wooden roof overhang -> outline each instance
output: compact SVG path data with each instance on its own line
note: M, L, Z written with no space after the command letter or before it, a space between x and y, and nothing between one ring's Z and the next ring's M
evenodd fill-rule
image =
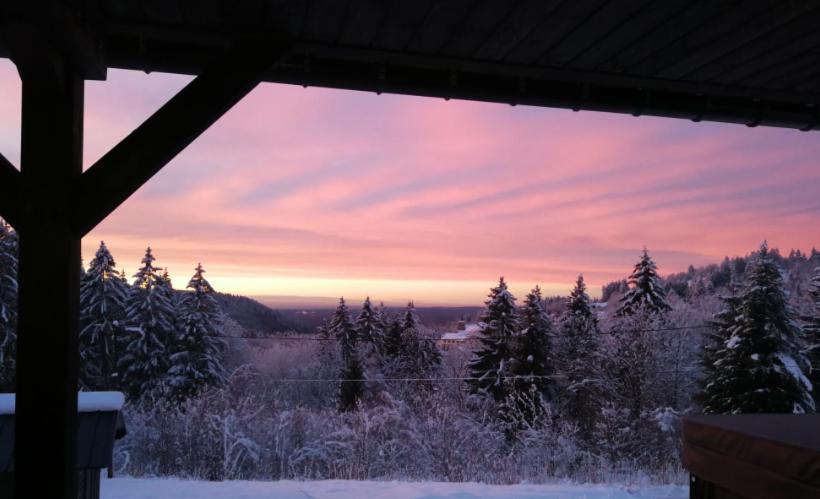
M220 52L240 42L288 44L288 53L263 76L265 81L358 90L601 111L814 130L820 128L820 3L803 1L591 0L487 0L86 0L77 3L91 6L83 18L94 34L94 43L102 48L99 65L114 68L196 74Z

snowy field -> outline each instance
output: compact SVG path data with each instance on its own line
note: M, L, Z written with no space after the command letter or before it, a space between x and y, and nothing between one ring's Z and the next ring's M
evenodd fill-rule
M367 498L412 499L575 499L683 499L688 497L688 488L684 486L643 486L558 484L540 485L517 485L509 486L472 483L406 482L350 481L337 480L319 481L281 481L275 482L241 481L212 482L171 479L150 479L117 478L101 480L101 499L108 499L272 499L363 499Z

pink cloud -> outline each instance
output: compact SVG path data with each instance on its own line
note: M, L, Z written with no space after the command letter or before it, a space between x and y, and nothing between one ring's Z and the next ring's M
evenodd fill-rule
M133 271L147 243L181 284L196 263L202 260L215 284L226 283L225 291L261 293L268 281L273 289L287 281L289 296L317 292L299 279L328 279L321 297L346 294L344 282L358 290L371 280L375 290L392 281L414 290L447 302L478 302L486 289L468 293L454 282L490 284L500 274L523 286L549 282L555 290L567 289L581 271L593 287L627 274L644 244L655 254L663 273L751 251L763 238L782 248L808 248L818 243L820 175L820 147L813 134L681 121L408 97L265 84L256 89L90 234L83 245L86 256L104 238L120 262ZM107 82L87 83L86 167L189 81L187 77L112 71ZM12 67L0 65L0 88L8 97L0 106L0 146L11 160L18 149L19 85ZM438 281L447 292L433 289Z

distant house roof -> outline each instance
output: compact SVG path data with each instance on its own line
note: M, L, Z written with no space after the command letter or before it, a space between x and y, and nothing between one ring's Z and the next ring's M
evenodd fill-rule
M461 330L453 332L447 332L442 335L441 340L462 341L466 340L472 337L476 337L480 331L480 324L467 324L464 330Z

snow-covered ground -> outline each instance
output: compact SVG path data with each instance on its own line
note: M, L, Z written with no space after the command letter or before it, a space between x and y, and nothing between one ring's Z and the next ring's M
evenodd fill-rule
M565 499L683 499L688 497L688 488L684 486L640 486L555 484L541 485L489 485L474 483L406 482L350 481L335 480L321 481L280 481L276 482L242 481L213 482L172 479L150 479L117 478L101 480L101 499L252 499L367 499L371 498L408 499Z

